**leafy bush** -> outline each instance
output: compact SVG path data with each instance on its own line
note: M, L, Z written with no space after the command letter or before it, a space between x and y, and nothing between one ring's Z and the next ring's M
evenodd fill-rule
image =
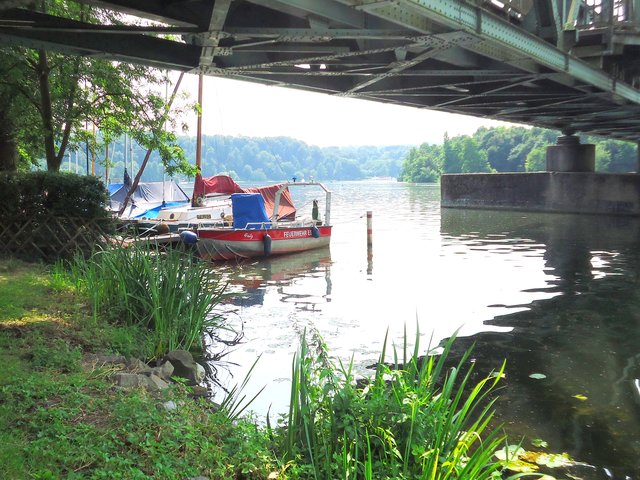
M45 219L50 216L66 216L75 218L96 219L105 219L110 217L105 207L108 200L106 190L100 179L90 176L82 176L66 173L56 173L39 171L26 173L0 173L0 221L10 222L26 218L36 218Z
M12 173L0 172L0 231L6 240L0 248L10 254L28 259L55 260L59 257L69 257L78 249L85 252L89 252L104 239L104 234L114 231L110 215L105 208L107 197L107 193L101 181L95 177L83 177L66 173L37 172L21 173Z

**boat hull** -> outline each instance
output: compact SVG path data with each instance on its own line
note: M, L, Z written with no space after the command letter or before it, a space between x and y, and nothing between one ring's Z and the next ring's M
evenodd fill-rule
M226 260L279 255L309 250L329 246L332 226L317 226L319 236L313 237L313 227L294 227L254 230L243 229L203 228L197 231L198 239L197 246L199 255L203 258L209 260ZM270 253L265 256L265 243L269 243L265 238L266 234L270 236Z

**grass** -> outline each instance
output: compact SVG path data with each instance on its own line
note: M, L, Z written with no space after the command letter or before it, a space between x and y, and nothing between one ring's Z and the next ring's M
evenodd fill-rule
M214 410L209 402L189 399L187 387L176 385L161 397L152 396L142 390L124 393L114 389L109 380L110 369L90 367L82 362L84 354L92 352L119 352L128 355L140 355L149 350L139 326L113 325L101 317L94 318L90 304L60 277L41 266L0 260L0 296L4 306L0 326L0 360L3 366L0 385L0 470L5 479L179 479L204 475L212 479L264 478L277 467L268 447L266 435L258 430L250 417L231 420L227 412ZM176 411L167 411L157 405L172 399L181 407Z
M58 285L68 285L75 288L89 299L93 309L94 321L98 316L109 319L110 323L144 328L153 338L153 355L159 357L168 351L176 349L199 350L203 349L202 334L205 329L224 329L223 319L213 313L216 306L225 296L226 286L215 272L190 254L180 249L172 249L165 253L158 252L152 245L135 245L128 248L111 248L99 251L88 259L78 255L71 263L55 266L54 277Z
M413 353L407 351L406 342L402 351L402 363L398 363L398 352L394 350L394 365L385 364L386 341L374 377L363 386L358 386L352 372L352 364L332 363L321 339L316 336L312 338L313 349L305 337L293 362L292 374L293 380L289 414L280 429L284 430L283 461L309 466L310 478L414 478L434 480L459 480L491 479L500 474L502 466L492 455L506 439L496 431L489 431L488 427L493 416L491 395L502 375L504 367L472 384L473 365L468 362L470 351L453 367L445 368L453 338L445 344L443 353L437 357L419 358L419 334L417 334Z
M350 363L334 362L319 337L303 338L292 365L291 410L274 426L262 426L246 412L248 402L239 386L217 409L210 402L189 399L187 387L177 383L158 397L141 390L124 392L114 389L109 380L111 369L92 366L82 360L88 352L114 352L141 357L154 352L158 339L139 322L113 322L115 316L91 305L86 296L92 294L80 278L38 266L0 260L0 301L7 308L0 319L0 361L3 365L0 387L0 470L6 479L182 479L202 475L212 479L389 479L468 480L501 478L503 464L491 456L504 440L500 432L488 430L493 410L493 391L503 370L476 380L466 356L451 367L447 358L449 343L440 357L418 358L419 345L410 353L405 345L400 352L394 351L392 364L385 363L385 350L373 378L366 384L356 384ZM170 399L178 405L178 410L168 410L159 406Z

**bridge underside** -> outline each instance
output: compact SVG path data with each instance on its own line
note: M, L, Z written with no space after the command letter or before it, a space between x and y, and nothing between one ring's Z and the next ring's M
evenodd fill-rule
M623 30L591 25L586 29L579 26L588 12L583 2L550 0L546 1L366 0L100 0L82 2L126 14L122 24L90 24L34 11L22 0L0 0L0 44L52 49L78 55L96 56L165 68L322 92L331 94L476 116L629 140L640 141L640 93L635 87L638 82L640 38L631 17Z

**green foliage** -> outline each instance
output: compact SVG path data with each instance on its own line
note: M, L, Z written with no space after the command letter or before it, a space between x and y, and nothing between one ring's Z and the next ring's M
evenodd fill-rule
M611 152L608 150L604 144L597 144L595 152L596 170L599 171L609 171L610 169L612 158Z
M525 162L525 168L527 172L542 171L546 169L546 147L536 147L531 150L527 156Z
M461 173L471 173L480 172L484 173L492 171L487 159L487 153L484 151L479 149L477 142L472 138L468 137L461 137L459 141L460 142L459 149L462 160Z
M442 173L452 173L544 171L546 167L546 147L555 144L559 132L537 128L508 127L480 128L471 136L460 136L451 138L445 134L442 146L425 144L420 146L418 150L413 149L405 156L402 170L399 179L403 181L416 182L437 182ZM636 158L635 146L628 142L609 140L593 137L581 138L582 143L596 143L596 172L629 172L635 170Z
M456 139L450 139L447 133L445 132L443 143L443 173L460 173L462 169L463 158L461 158L460 153L457 148Z
M0 71L5 79L0 86L0 98L4 107L0 111L0 143L14 145L22 166L36 165L44 157L49 171L58 171L67 151L85 147L95 154L111 139L127 131L142 147L156 149L169 170L191 171L193 167L188 165L181 149L177 147L175 135L165 132L164 123L169 122L172 131L181 116L190 106L172 110L171 115L165 119L166 107L164 97L165 75L162 71L143 66L111 61L96 57L71 55L19 47L7 47L0 52ZM123 24L122 14L116 13L66 0L46 0L30 8L61 15L69 19L92 23ZM101 132L101 137L95 136L93 126Z
M71 345L63 339L59 338L47 339L41 337L35 339L34 346L32 349L32 361L34 366L41 369L48 368L52 368L62 372L74 372L78 370L80 366L81 354L80 349Z
M105 209L107 195L101 180L95 177L83 177L62 173L41 172L23 173L0 173L0 221L11 222L25 218L33 218L45 220L51 216L61 216L88 219L109 219L109 214Z
M626 142L614 140L604 139L597 137L588 137L583 142L596 144L596 170L619 173L635 172L637 161L637 146L630 142ZM598 156L601 157L599 162Z
M172 389L160 399L155 399L140 391L121 393L113 392L104 380L106 371L96 370L89 374L62 374L53 368L8 378L0 391L0 412L7 414L0 423L0 439L4 440L0 460L5 478L74 479L181 479L203 475L213 479L246 478L266 478L274 461L267 447L266 437L249 420L239 419L233 424L221 413L210 413L210 406L189 400L179 388ZM158 403L170 400L180 405L179 411L169 411L158 407Z
M445 345L442 356L418 358L419 344L411 352L405 344L399 353L394 349L393 365L384 364L386 342L374 377L366 384L356 384L351 363L333 362L318 336L309 343L303 338L293 366L292 407L285 425L261 427L253 417L240 415L247 404L240 385L217 409L208 400L196 401L188 398L189 389L178 384L154 396L142 390L124 392L113 389L109 379L111 368L79 365L80 351L108 350L118 343L116 329L102 330L103 317L86 321L78 295L68 291L73 276L63 280L61 264L54 267L55 281L40 266L4 261L0 263L0 292L17 292L16 283L43 301L29 310L35 321L29 324L21 311L0 321L0 360L4 366L0 381L0 462L4 478L69 479L181 479L202 476L215 480L260 478L311 479L499 479L505 462L491 458L502 437L488 429L493 413L493 391L503 371L484 377L476 375L467 352L457 363L447 358L452 340ZM178 408L172 411L161 406L163 402L172 401ZM557 464L559 456L547 456Z
M105 208L107 197L104 186L98 178L40 171L42 172L14 173L0 172L0 222L19 234L21 242L17 248L12 242L14 254L32 260L54 260L61 256L71 256L76 249L88 252L104 241L104 234L113 231L114 226L110 216Z
M352 364L333 364L320 338L313 338L313 348L303 335L300 350L294 359L290 409L283 435L285 460L296 465L300 478L413 478L474 480L495 478L501 466L491 457L504 438L495 431L491 432L487 429L493 417L493 402L490 397L505 368L472 384L473 365L469 366L469 351L454 367L446 368L447 359L453 340L446 342L442 355L419 358L419 333L412 353L408 351L406 336L400 364L394 348L394 366L385 365L385 348L381 355L375 375L365 386L358 386L352 372Z
M285 180L293 177L323 180L355 180L371 177L398 177L401 168L403 156L409 151L410 146L316 147L292 138L280 137L260 138L204 135L202 141L202 169L204 177L224 172L237 180L259 182ZM110 177L114 183L122 182L125 165L123 137L113 137L110 149ZM163 177L163 165L159 154L154 151L142 177L143 181L160 181ZM195 137L178 136L176 142L184 151L188 162L195 163ZM134 173L138 169L146 150L134 141L133 150ZM75 163L72 158L70 163L64 163L61 168L75 170ZM104 176L104 165L99 165L96 170L97 176ZM104 148L99 150L100 159L104 156ZM187 179L184 175L178 173L178 179ZM81 163L84 157L81 153Z
M196 259L189 253L176 248L162 254L150 245L134 245L127 248L108 248L95 253L89 260L79 255L69 265L69 279L85 295L91 299L95 319L99 315L107 317L114 323L140 326L150 331L154 339L154 355L159 356L172 349L202 349L202 335L205 329L224 328L223 319L212 312L223 298L226 285L206 264Z
M442 159L443 151L442 147L435 145L431 145L424 143L420 147L411 149L405 160L402 170L399 177L401 181L427 183L437 183L442 172Z

